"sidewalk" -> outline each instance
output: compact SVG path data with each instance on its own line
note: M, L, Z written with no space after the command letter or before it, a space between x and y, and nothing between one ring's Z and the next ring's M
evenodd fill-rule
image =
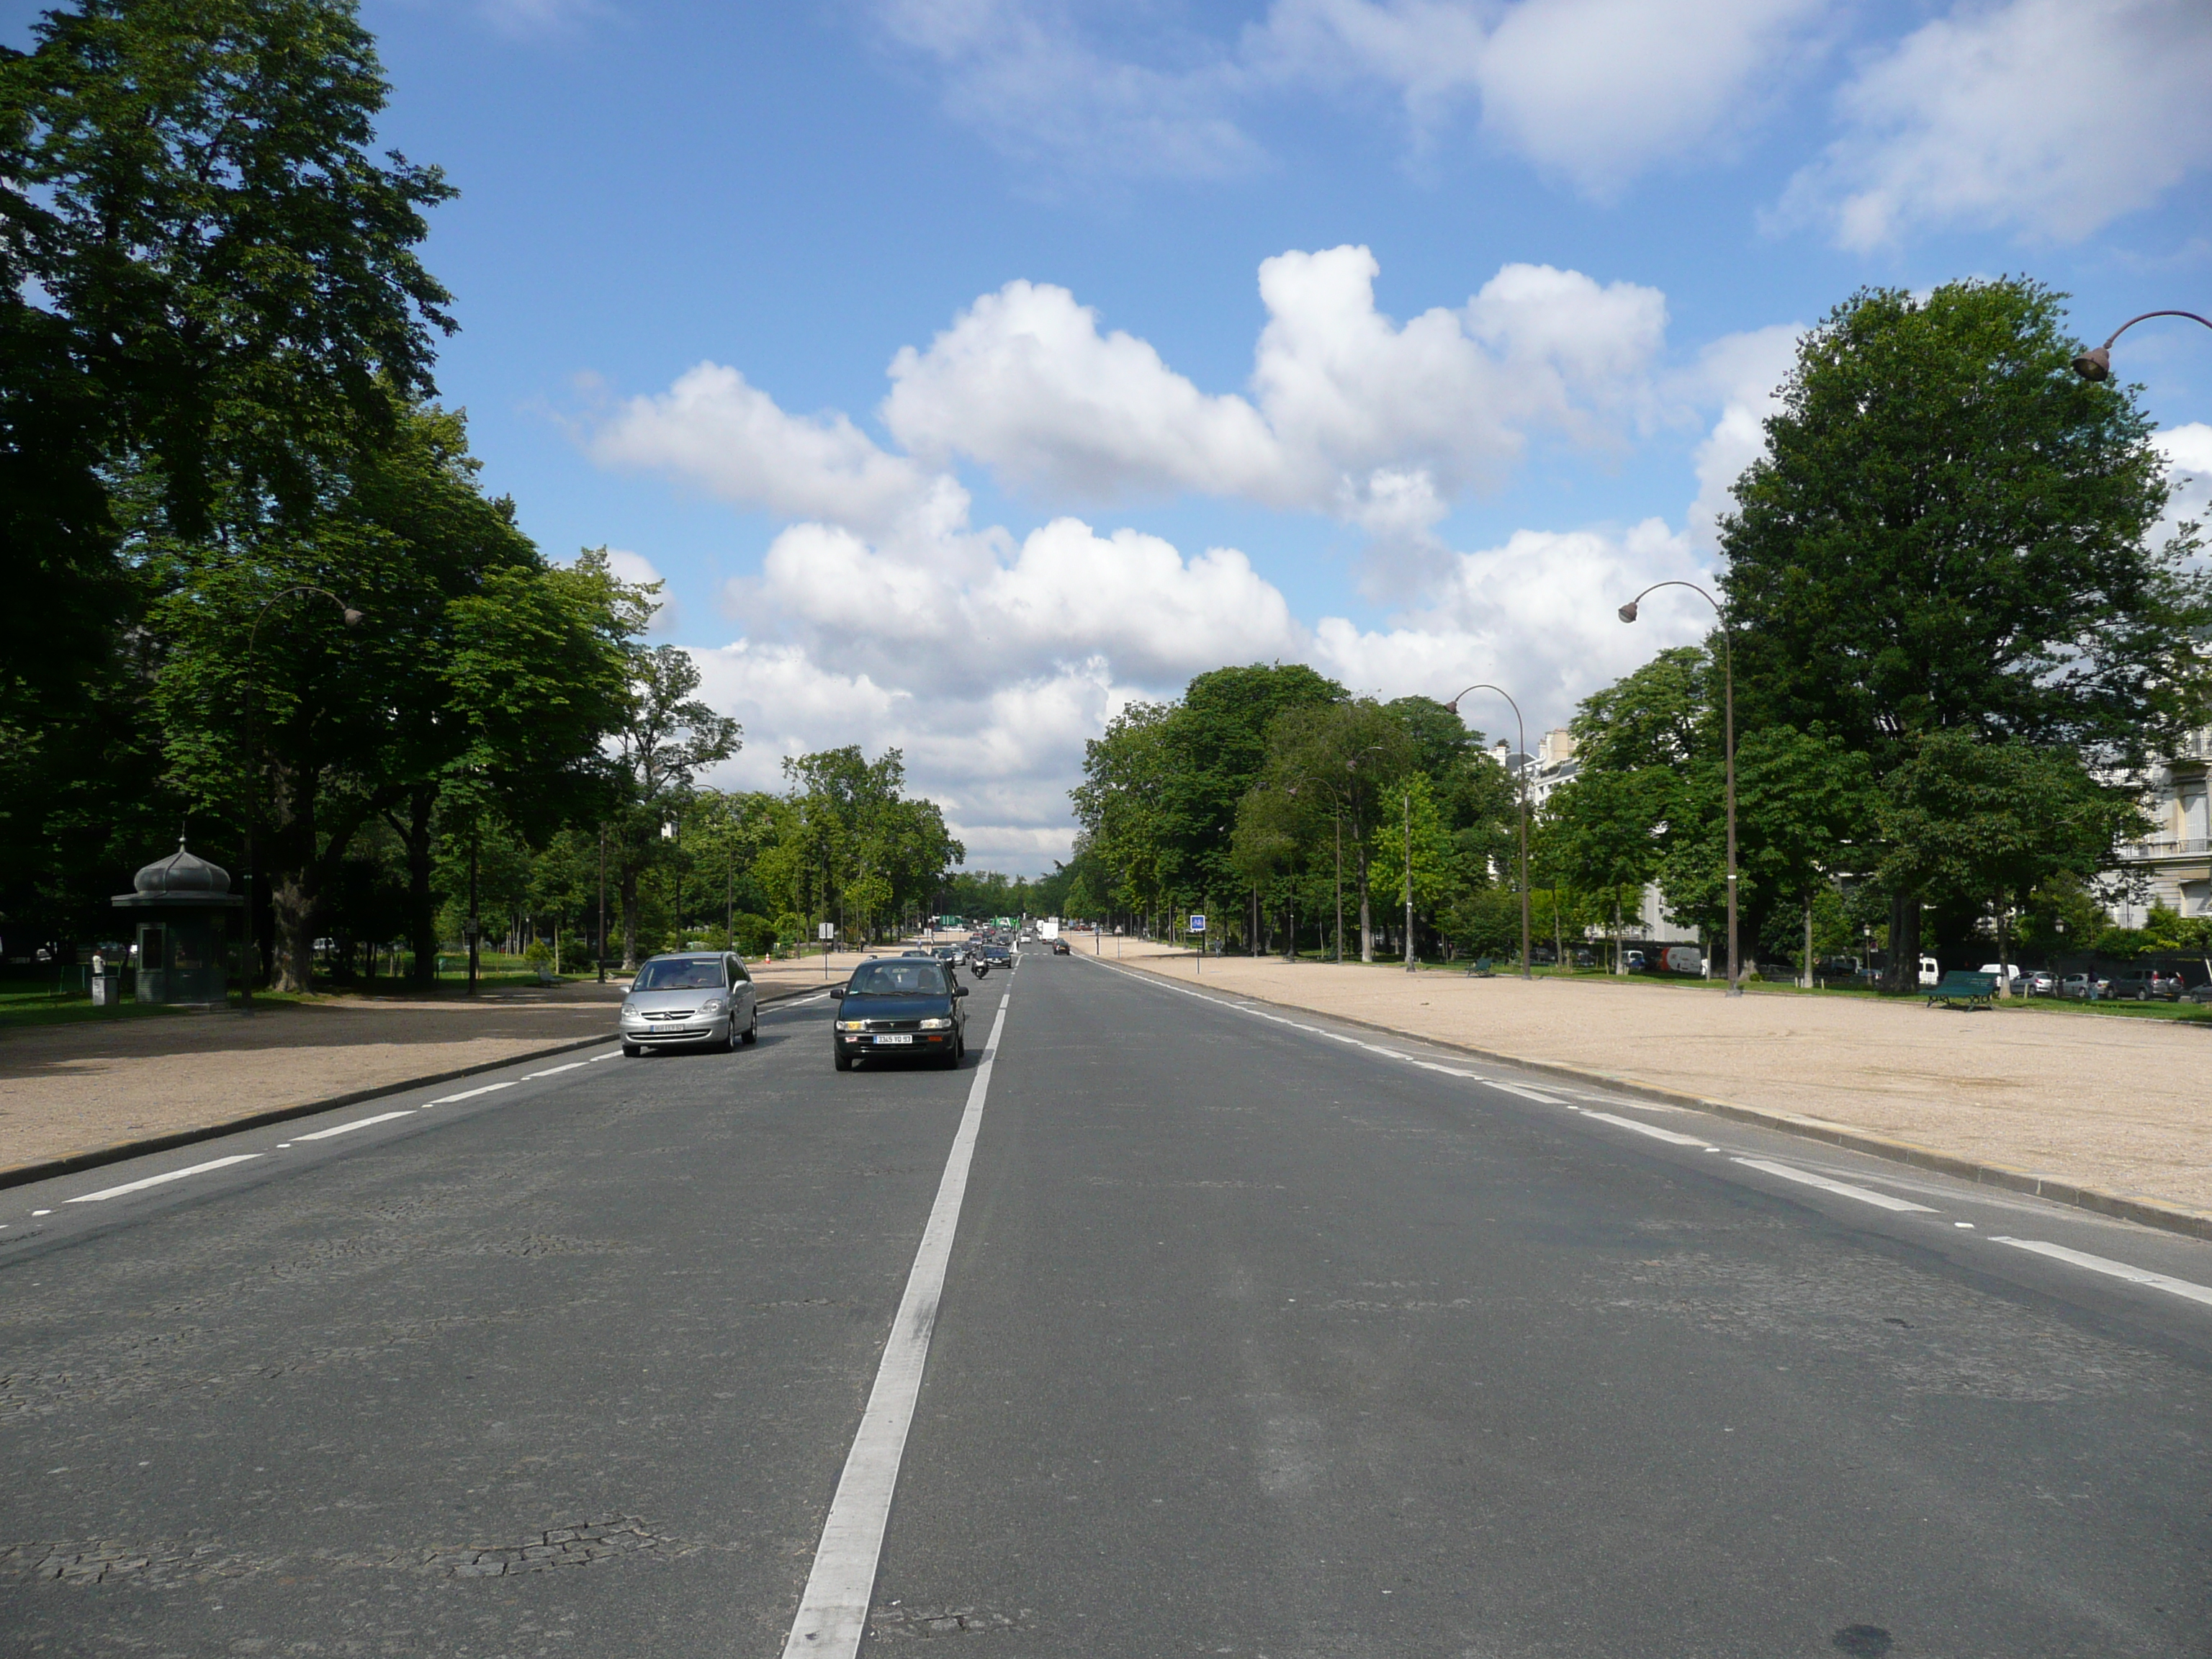
M1714 990L1631 981L1474 979L1448 969L1406 975L1401 965L1288 963L1274 958L1208 957L1200 975L1193 955L1124 942L1121 965L1206 988L1350 1018L1509 1058L1771 1113L1934 1150L1954 1158L2195 1212L2212 1212L2212 1030L2170 1024L2031 1010L1966 1014L1908 1002L1750 994L1734 1000Z
M0 1041L0 1186L15 1172L65 1159L91 1159L111 1149L201 1133L243 1120L415 1084L616 1035L616 1012L629 980L612 975L604 987L588 981L541 988L488 992L476 1000L337 997L311 1004L265 1003L251 1019L230 1012L26 1028ZM863 954L847 951L831 957L826 979L821 957L751 967L763 1004L840 982Z

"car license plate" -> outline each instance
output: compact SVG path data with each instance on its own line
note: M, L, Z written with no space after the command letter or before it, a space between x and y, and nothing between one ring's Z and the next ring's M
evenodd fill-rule
M911 1035L899 1034L896 1035L876 1035L872 1040L878 1045L911 1045L915 1040Z

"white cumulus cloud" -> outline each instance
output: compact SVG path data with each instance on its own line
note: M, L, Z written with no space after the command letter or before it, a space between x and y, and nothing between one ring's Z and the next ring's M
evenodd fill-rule
M1258 288L1268 317L1255 346L1250 395L1205 393L1131 334L1101 331L1096 313L1062 288L1018 282L977 301L925 349L902 349L890 367L894 386L881 410L886 428L913 453L941 464L964 456L1019 486L1091 499L1200 493L1327 511L1374 526L1434 522L1441 499L1499 483L1534 431L1600 444L1649 410L1651 367L1665 340L1666 304L1658 290L1542 265L1507 264L1460 307L1434 307L1401 325L1377 308L1373 290L1380 264L1364 246L1277 255L1261 264Z
M2076 242L2124 215L2148 206L2212 157L2212 8L2200 0L1964 0L1948 15L1929 21L1867 64L1838 96L1844 133L1819 162L1799 173L1784 200L1784 218L1823 223L1838 246L1861 252L1883 246L1922 227L2010 229L2036 241Z
M1496 143L1602 200L1655 165L1723 149L1764 111L1783 67L1829 9L1827 0L1523 0L1505 6L1474 0L1279 0L1247 43L1254 63L1278 75L1319 82L1378 83L1398 97L1418 134L1430 133L1463 102L1478 106L1483 131Z

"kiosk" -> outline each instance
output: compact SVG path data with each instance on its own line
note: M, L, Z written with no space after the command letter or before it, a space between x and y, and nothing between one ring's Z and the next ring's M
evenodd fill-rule
M227 989L226 955L231 913L243 909L245 900L230 893L228 872L190 853L181 839L174 854L140 869L134 879L134 891L113 897L113 906L131 915L137 924L137 1000L142 1004L211 1005L222 1003Z

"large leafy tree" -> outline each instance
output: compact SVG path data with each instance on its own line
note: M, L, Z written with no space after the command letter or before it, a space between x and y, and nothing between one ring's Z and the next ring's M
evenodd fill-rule
M2000 963L2009 961L2011 913L2056 878L2087 876L2112 863L2116 842L2143 833L2147 822L2127 789L2099 781L2068 749L2017 741L1993 743L1970 731L1936 731L1922 735L1887 780L1882 816L1888 850L1881 869L1903 890L1966 900L1994 914Z
M1265 787L1297 797L1328 814L1332 826L1341 823L1346 849L1352 854L1359 921L1361 961L1373 960L1374 926L1370 900L1371 835L1388 815L1401 787L1418 769L1420 750L1405 722L1372 698L1348 698L1333 703L1289 708L1278 715L1268 728Z
M702 677L690 654L678 647L665 645L631 653L623 717L611 735L612 764L617 794L609 828L623 919L623 965L626 972L637 968L640 884L647 870L676 851L666 836L682 818L699 772L735 754L743 742L740 725L696 696Z
M2028 280L1955 282L1923 296L1877 289L1856 294L1807 336L1766 431L1768 451L1736 484L1737 509L1722 526L1741 723L1826 730L1888 773L1936 731L2076 748L2106 762L2138 759L2203 717L2207 665L2195 641L2212 622L2212 592L2191 561L2199 544L2194 525L2158 547L2149 542L2167 500L2164 468L2132 388L2081 380L2057 294ZM1903 975L1917 954L1918 894L1899 888L1892 893L1892 968Z

